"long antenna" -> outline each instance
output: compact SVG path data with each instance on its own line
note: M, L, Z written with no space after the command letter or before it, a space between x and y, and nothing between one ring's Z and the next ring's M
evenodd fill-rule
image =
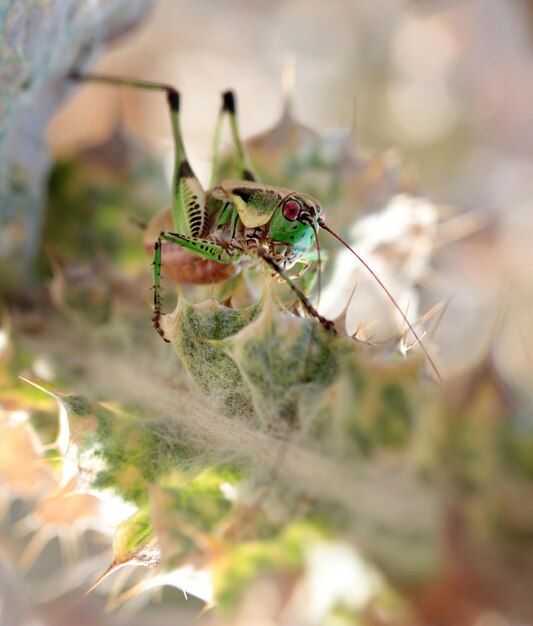
M318 295L316 307L318 308L320 304L322 282L321 278L322 268L321 255L320 244L317 230L315 222L310 222L314 232L315 236L315 242L317 253L317 262L318 272L317 287Z
M369 272L374 278L386 294L395 307L399 312L410 330L421 347L436 376L441 383L443 382L442 378L436 365L416 332L403 311L395 299L379 277L374 271L354 249L349 245L338 235L334 231L328 227L322 219L318 219L318 225L329 233L350 251Z

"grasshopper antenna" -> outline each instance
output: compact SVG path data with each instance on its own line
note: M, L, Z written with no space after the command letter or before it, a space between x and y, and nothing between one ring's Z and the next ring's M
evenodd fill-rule
M443 380L437 367L409 320L391 293L382 281L374 271L355 250L336 233L326 225L326 224L323 220L319 218L318 225L329 233L351 252L374 278L386 294L389 299L401 315L406 324L419 344L431 367L441 384Z
M316 306L318 308L320 303L322 280L322 264L321 257L320 244L317 229L315 223L311 221L311 225L313 229L315 236L315 242L317 254L317 266L318 270L317 285L317 290L318 294Z

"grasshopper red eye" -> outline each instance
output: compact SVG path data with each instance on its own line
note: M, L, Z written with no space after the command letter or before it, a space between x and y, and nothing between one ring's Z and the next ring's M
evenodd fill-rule
M299 203L295 200L289 199L284 203L282 211L285 218L290 221L295 221L299 216L301 208Z

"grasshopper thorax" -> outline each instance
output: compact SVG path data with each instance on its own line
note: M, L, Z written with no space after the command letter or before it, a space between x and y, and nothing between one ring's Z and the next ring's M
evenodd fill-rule
M310 195L296 192L292 190L249 181L225 181L211 191L212 196L223 201L232 203L235 207L245 232L252 233L256 244L266 247L275 260L285 269L291 268L297 260L309 250L316 236L319 218L323 217L323 211L318 201Z

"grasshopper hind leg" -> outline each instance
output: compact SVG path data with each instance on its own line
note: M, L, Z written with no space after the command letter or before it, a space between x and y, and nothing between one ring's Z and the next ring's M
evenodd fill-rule
M214 138L213 146L212 169L210 182L210 186L213 187L218 183L218 174L220 155L220 145L224 120L228 115L230 124L231 133L235 151L235 165L237 170L238 178L243 180L255 182L257 179L250 164L248 156L241 138L238 125L236 97L234 91L228 90L222 93L222 104L217 121Z
M200 237L205 236L208 226L208 213L205 202L205 193L199 181L192 170L186 154L180 128L180 95L177 89L171 85L164 83L96 74L82 74L74 72L70 75L73 80L105 84L113 86L161 92L165 94L169 110L174 146L175 158L172 197L172 218L174 230L187 236Z

